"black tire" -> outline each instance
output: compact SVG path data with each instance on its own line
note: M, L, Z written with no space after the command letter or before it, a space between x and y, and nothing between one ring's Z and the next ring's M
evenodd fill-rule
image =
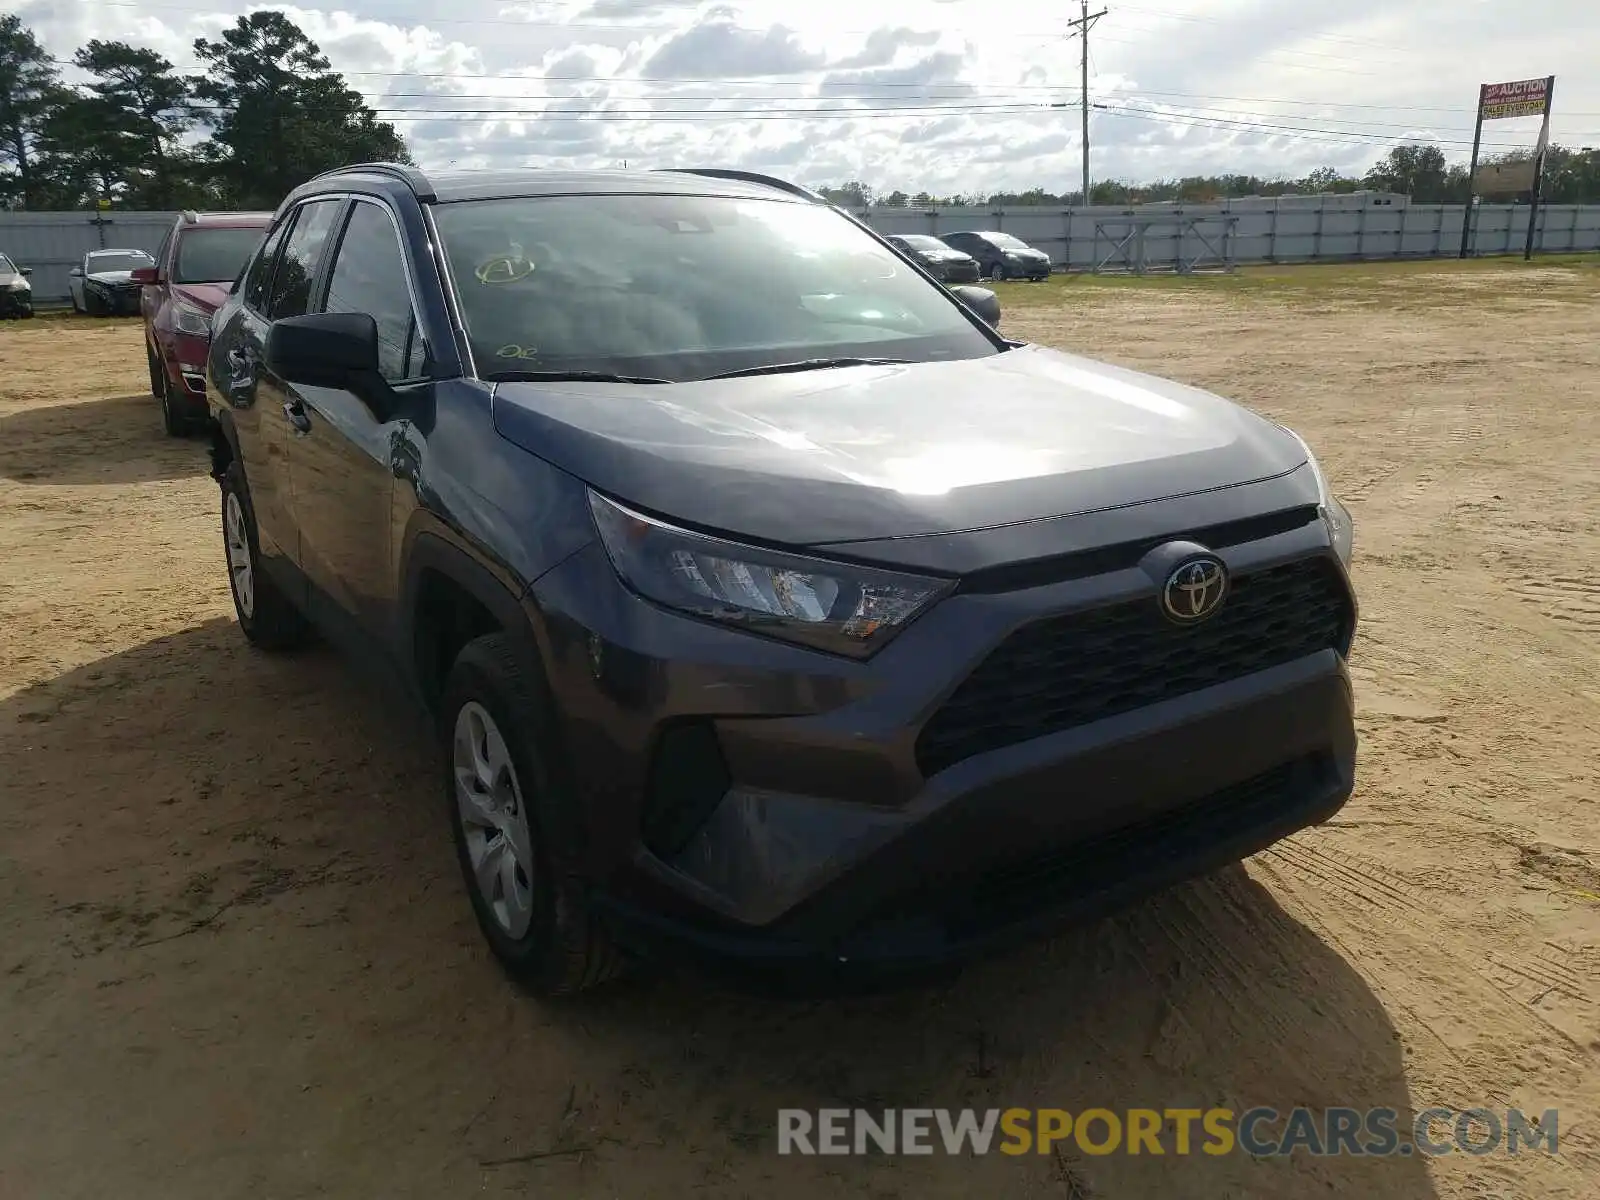
M996 264L993 270L993 278L997 281L1007 281L1011 277L1007 266L1003 261Z
M147 360L151 393L152 397L160 401L165 400L166 375L155 353L147 343Z
M229 582L240 627L246 637L254 646L267 651L285 651L297 648L307 640L308 630L304 617L261 570L255 518L241 464L236 460L229 464L221 479L222 513L225 559L229 566ZM250 570L250 594L248 600L242 598L241 581L228 557L230 498L236 498L241 511L245 545L248 550Z
M205 423L204 417L194 414L195 403L188 394L168 379L163 381L164 385L160 403L164 430L171 437L187 437L201 429Z
M541 996L559 996L586 990L622 973L624 958L589 911L584 883L573 862L580 837L553 710L544 682L522 665L507 634L497 633L476 638L461 650L446 680L439 708L439 731L443 752L445 798L462 876L478 925L495 956L513 978ZM513 938L494 916L474 877L465 827L456 798L453 757L457 719L469 704L479 705L493 720L516 773L534 857L531 924L521 938Z

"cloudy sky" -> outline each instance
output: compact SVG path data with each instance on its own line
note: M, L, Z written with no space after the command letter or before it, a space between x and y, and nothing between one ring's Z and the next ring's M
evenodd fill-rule
M881 191L981 192L1032 187L1067 191L1079 181L1079 46L1067 23L1079 10L1064 0L567 0L352 1L330 8L175 0L28 0L13 8L59 60L93 36L153 46L181 67L193 66L192 42L256 8L282 7L407 138L422 165L727 165L769 171L815 185L860 178ZM1600 0L1095 0L1090 9L1110 8L1090 35L1091 167L1095 177L1137 180L1229 170L1296 175L1323 164L1358 173L1398 141L1436 140L1452 158L1466 158L1478 83L1557 75L1552 139L1573 146L1600 146ZM1537 120L1489 122L1484 140L1491 149L1531 145Z

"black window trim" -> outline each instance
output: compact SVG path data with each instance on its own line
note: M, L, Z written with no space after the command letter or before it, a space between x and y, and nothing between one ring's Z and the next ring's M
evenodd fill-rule
M268 293L275 293L276 274L300 218L308 206L331 201L335 206L329 238L325 239L310 279L310 289L307 296L306 313L318 311L325 291L328 268L331 262L329 246L333 234L342 230L352 195L342 192L312 194L297 203L293 211L295 226L288 227L273 267L273 277ZM256 314L269 323L279 318L258 310Z
M375 196L351 192L347 197L350 202L341 216L334 243L323 267L314 295L314 312L326 311L327 294L333 271L357 204L369 204L379 209L388 217L402 260L402 269L411 311L413 336L422 338L423 348L422 372L418 374L387 382L395 389L432 381L434 358L432 345L424 328L412 258L403 229L396 214L387 202Z

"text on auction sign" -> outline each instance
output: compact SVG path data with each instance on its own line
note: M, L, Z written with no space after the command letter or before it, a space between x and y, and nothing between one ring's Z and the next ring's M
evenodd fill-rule
M1545 113L1548 102L1549 79L1543 78L1484 85L1479 116L1484 120L1541 115Z

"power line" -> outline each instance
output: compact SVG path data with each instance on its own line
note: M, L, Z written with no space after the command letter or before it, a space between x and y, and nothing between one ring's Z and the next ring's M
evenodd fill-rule
M1368 146L1388 146L1416 144L1419 138L1377 134L1362 135L1351 131L1329 130L1182 113L1169 113L1143 109L1123 108L1097 103L1094 107L1112 116L1230 131L1293 135L1311 141ZM1431 138L1428 143L1463 150L1470 143L1464 139ZM1496 143L1494 149L1516 149L1524 147L1517 143Z

